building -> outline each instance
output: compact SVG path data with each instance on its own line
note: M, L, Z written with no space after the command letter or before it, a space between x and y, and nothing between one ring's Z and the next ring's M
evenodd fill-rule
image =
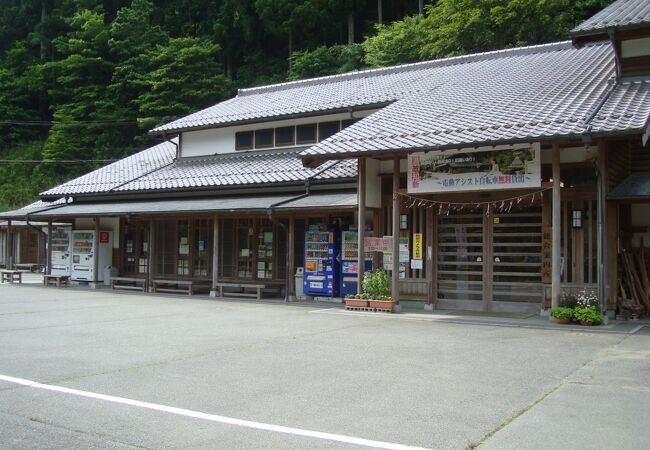
M110 229L115 233L113 261L122 273L148 277L203 280L213 285L223 281L248 282L283 287L292 295L292 272L303 263L303 231L311 225L359 229L358 255L362 260L372 241L365 236L387 237L393 255L399 255L400 270L393 271L393 296L404 306L505 311L534 311L557 303L563 292L586 288L598 293L606 308L614 310L621 280L616 255L625 249L648 244L650 221L650 157L646 146L650 131L650 3L643 0L619 0L571 31L571 40L239 90L237 97L151 130L165 142L40 194L42 199L59 203L0 214L10 220L73 220L75 228ZM393 262L374 253L374 266Z

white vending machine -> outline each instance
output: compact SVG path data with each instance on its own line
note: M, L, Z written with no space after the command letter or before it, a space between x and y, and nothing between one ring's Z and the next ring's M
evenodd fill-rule
M49 243L51 250L51 274L54 275L68 276L71 274L70 239L71 229L67 227L56 227L52 229L52 234L49 238Z
M98 249L94 249L95 234L94 230L89 231L73 230L71 239L72 250L71 279L75 281L95 281L94 264L96 258L98 258L97 269L98 267L97 281L103 281L104 268L112 264L112 231L99 231L98 241L99 245Z

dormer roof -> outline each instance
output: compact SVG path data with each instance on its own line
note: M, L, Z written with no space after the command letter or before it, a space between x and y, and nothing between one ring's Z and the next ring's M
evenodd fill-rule
M623 31L650 27L650 0L618 0L613 3L576 27L571 32L571 38L601 35L607 36L608 31Z

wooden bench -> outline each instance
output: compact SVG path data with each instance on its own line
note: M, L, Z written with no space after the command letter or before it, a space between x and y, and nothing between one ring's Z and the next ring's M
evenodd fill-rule
M43 285L48 286L53 285L57 287L65 286L69 286L70 276L66 275L51 275L45 274L43 280Z
M17 283L22 284L22 271L14 270L8 270L4 269L6 270L0 270L1 278L1 282L3 283L6 281L10 283L19 282Z
M111 277L111 287L113 290L118 289L134 290L138 290L143 292L147 291L148 284L146 278L128 277Z
M31 272L35 272L39 270L42 266L40 264L32 263L16 263L18 264L14 264L14 268L22 270L27 270Z
M191 280L181 280L159 279L154 279L152 282L152 288L153 292L160 292L183 293L191 296L198 290L202 290L209 291L211 283Z
M262 297L262 289L276 289L281 292L282 287L263 284L252 284L239 283L219 282L215 284L216 296L218 298L224 298L224 288L233 288L238 290L234 292L232 291L225 292L226 296L245 297L255 298L259 301ZM247 292L247 289L256 291L254 292Z

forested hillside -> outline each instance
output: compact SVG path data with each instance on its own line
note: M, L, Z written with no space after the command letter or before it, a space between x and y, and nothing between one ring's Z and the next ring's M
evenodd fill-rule
M0 0L0 210L21 206L35 199L37 192L150 145L147 129L222 100L235 94L236 88L486 50L565 39L571 28L613 0L237 0Z

